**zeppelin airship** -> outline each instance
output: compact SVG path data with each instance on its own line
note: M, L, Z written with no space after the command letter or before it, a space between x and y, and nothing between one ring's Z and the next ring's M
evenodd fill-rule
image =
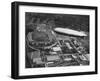
M79 36L84 37L88 35L83 31L78 31L71 29L67 28L63 28L57 27L59 28L55 28L54 31L60 33L68 35Z

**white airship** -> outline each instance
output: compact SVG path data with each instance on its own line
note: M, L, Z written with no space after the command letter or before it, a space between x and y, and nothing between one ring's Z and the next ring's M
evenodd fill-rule
M88 35L84 33L86 32L80 31L78 31L67 28L55 28L54 31L56 31L56 32L65 34L69 35L80 36L86 36Z

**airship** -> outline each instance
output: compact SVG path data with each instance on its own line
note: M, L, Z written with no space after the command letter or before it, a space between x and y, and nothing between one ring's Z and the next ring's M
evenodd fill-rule
M68 35L77 36L84 37L88 35L83 31L79 31L67 28L62 28L58 27L54 29L54 31L59 33L62 34Z

